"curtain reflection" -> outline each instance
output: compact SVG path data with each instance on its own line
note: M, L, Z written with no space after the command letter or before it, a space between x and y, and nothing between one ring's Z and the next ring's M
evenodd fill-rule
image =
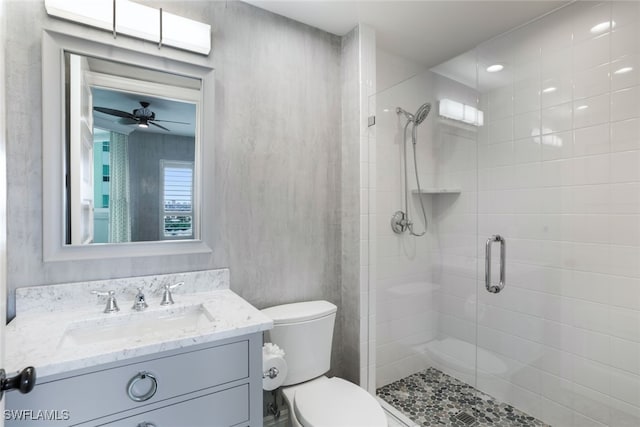
M110 186L110 204L109 227L109 242L114 243L131 242L130 202L129 183L129 161L128 138L126 135L116 132L110 132L110 165L111 169Z

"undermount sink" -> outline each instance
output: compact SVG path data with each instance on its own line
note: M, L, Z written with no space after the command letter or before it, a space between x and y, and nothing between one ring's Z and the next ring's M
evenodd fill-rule
M66 329L59 343L59 348L69 348L123 340L134 342L141 337L150 338L156 336L161 339L165 338L170 335L172 330L185 333L195 331L211 323L214 319L210 312L201 304L196 305L139 312L134 312L127 314L118 313L111 315L106 313L103 317L73 322Z

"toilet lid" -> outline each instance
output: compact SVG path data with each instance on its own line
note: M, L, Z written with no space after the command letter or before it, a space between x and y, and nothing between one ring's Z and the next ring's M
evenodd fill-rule
M305 427L346 426L387 427L386 415L374 397L361 388L345 380L338 378L331 378L302 388L295 393L294 407L297 418Z

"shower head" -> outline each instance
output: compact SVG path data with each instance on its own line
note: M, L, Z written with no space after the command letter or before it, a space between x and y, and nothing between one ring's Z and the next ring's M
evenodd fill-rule
M431 105L430 103L426 103L419 107L413 118L415 125L419 125L420 124L425 120L429 113L431 109Z
M399 107L396 108L396 113L404 115L407 120L414 123L414 126L421 124L425 120L429 113L431 108L431 103L426 103L421 105L415 114L412 114L403 109Z

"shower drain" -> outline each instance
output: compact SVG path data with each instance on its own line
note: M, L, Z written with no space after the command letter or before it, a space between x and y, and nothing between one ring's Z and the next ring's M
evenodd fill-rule
M476 418L472 415L466 412L461 412L455 415L455 419L456 419L467 425L471 425L476 422Z

